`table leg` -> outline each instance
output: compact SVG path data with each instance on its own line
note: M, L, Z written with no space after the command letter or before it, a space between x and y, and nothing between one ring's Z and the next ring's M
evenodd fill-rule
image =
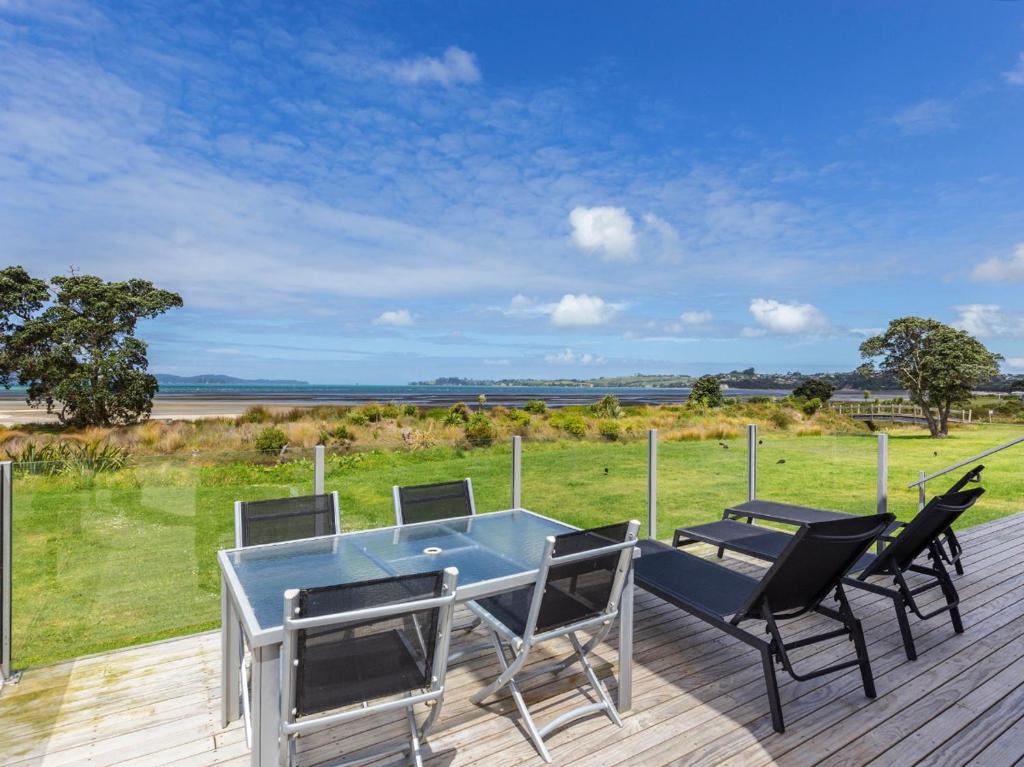
M252 648L252 683L251 706L253 737L252 741L251 763L252 767L270 767L277 765L279 756L278 743L280 724L280 644L273 644Z
M226 581L222 576L221 591L221 724L224 728L240 717L239 678L241 661L240 650L240 628L239 621L230 598Z
M633 642L634 581L632 562L627 573L620 604L619 621L619 669L618 692L618 709L621 714L630 710L632 706L632 664Z

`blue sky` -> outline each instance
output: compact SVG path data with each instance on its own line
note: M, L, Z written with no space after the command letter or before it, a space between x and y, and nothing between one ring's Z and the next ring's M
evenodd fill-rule
M898 315L921 314L960 325L1006 356L1008 372L1024 368L1024 2L560 3L501 2L375 3L90 3L73 0L0 0L0 245L4 260L45 276L74 267L112 279L140 276L182 293L187 307L144 325L153 370L185 374L214 372L344 383L396 383L442 375L578 377L639 372L701 372L753 365L762 370L851 369L861 339Z

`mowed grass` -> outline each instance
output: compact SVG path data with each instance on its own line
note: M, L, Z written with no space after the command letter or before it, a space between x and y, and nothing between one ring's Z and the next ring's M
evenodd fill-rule
M93 477L17 475L14 490L14 666L21 667L44 664L106 649L212 628L218 625L220 576L214 553L233 543L233 501L310 493L313 469L308 459L266 467L234 457L224 460L148 459L129 470ZM523 506L581 527L630 518L646 521L647 442L604 443L565 441L524 444ZM509 445L462 451L450 448L329 458L326 489L340 492L345 531L392 525L391 486L472 477L480 513L509 507L511 500L511 466ZM761 497L859 513L873 512L876 498L876 439L873 435L805 436L766 432L759 447L758 490ZM667 538L677 525L718 519L724 506L746 499L746 440L724 440L661 441L658 448L658 536ZM933 440L916 430L893 432L890 438L890 508L905 520L916 511L916 492L905 489L921 469L932 471L1019 435L1022 427L994 425L958 430L947 440ZM962 520L963 527L1024 510L1024 444L984 461L986 496ZM935 482L934 492L946 488L956 475Z

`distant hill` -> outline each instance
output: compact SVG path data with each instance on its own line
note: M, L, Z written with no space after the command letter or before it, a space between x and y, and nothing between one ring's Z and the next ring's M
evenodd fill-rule
M306 381L287 379L245 379L219 374L207 374L191 376L181 376L170 374L155 373L158 384L179 385L308 385Z

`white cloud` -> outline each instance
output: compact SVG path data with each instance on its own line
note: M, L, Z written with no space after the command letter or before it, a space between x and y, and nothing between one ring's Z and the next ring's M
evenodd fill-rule
M1009 84L1015 86L1024 86L1024 51L1019 56L1017 64L1011 69L1003 73L1004 80Z
M977 280L1005 282L1010 281L1024 281L1024 241L1015 245L1013 253L1006 260L994 257L984 261L976 266L972 273L972 277Z
M694 310L690 311L685 311L680 315L679 320L682 324L691 326L696 325L701 325L709 323L712 319L712 313L707 310Z
M998 305L992 304L970 304L955 307L959 315L952 325L980 338L1003 337L1015 337L1024 336L1024 319L1007 313Z
M374 324L378 325L400 327L411 326L414 322L412 315L407 309L398 309L384 312L374 320Z
M606 206L589 208L578 206L569 213L569 220L573 230L572 237L575 244L582 250L599 253L604 260L631 260L634 254L635 238L632 219L625 209Z
M1018 369L1024 369L1024 357L1008 357L1004 362L1004 366L1009 368Z
M593 326L603 324L611 320L620 309L618 305L608 303L598 296L566 294L551 311L551 323L556 326Z
M399 81L412 84L437 83L447 86L462 83L475 83L481 80L481 74L477 65L475 55L453 45L447 49L441 57L424 57L399 61L392 66L393 77Z
M577 364L582 365L595 365L604 363L604 358L587 353L577 353L568 347L557 353L546 354L544 358L546 362L554 364L573 365Z
M937 99L927 99L920 102L907 106L889 118L888 122L898 127L901 132L908 135L919 135L954 128L955 124L953 117L953 107L950 103Z
M748 337L755 337L769 333L783 335L798 335L819 333L829 329L829 321L814 305L801 303L785 303L770 299L756 298L751 301L749 310L760 328L745 328L743 334Z

